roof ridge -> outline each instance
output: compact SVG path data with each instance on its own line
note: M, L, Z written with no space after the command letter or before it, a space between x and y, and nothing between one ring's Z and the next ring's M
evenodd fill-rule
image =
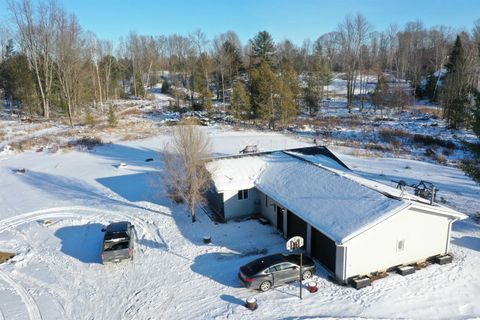
M407 200L407 199L390 194L386 192L382 192L382 191L367 185L360 183L360 182L350 178L345 174L347 173L340 173L336 170L327 166L322 165L314 162L308 159L295 154L292 154L290 150L284 150L283 153L290 156L308 163L319 168L320 168L337 175L338 176L353 182L361 186L371 190L379 193L387 197L388 198L401 201L403 200ZM377 182L378 181L376 181L365 178L363 178L373 182ZM378 183L384 184L380 182L378 182Z

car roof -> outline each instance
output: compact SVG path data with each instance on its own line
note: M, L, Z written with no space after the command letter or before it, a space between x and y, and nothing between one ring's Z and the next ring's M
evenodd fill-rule
M265 269L278 263L285 262L287 261L284 255L282 254L275 254L273 255L265 256L257 259L250 262L244 266L249 272L250 273L256 273L261 271Z
M106 231L107 233L126 232L131 224L130 222L126 221L123 221L119 222L111 223L111 224L107 226Z

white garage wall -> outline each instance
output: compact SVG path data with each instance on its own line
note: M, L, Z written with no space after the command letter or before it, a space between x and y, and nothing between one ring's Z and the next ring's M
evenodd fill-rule
M224 216L225 220L227 220L238 217L242 217L258 213L260 213L260 201L259 197L260 193L256 188L248 189L248 199L238 200L238 190L225 191L223 192L224 208Z
M260 207L262 216L268 219L272 224L272 225L277 226L276 203L276 202L264 194L262 192L258 191L260 200Z
M347 248L346 278L386 269L397 265L410 263L439 254L445 254L447 249L447 240L450 226L448 218L432 214L417 212L409 207L354 238L348 241L344 244ZM398 247L400 241L403 241L403 250Z

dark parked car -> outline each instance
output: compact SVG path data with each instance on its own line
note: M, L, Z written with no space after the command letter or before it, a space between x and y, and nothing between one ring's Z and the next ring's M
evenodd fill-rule
M299 280L300 276L300 254L276 254L274 255L266 256L251 262L241 267L238 276L244 287L258 289L261 291L267 291L272 287L282 285L288 282ZM301 270L302 280L308 279L312 277L316 270L315 264L311 258L303 256L302 271Z
M131 223L126 221L121 221L123 222L118 222L108 225L106 229L102 229L103 232L105 232L104 239L104 243L101 257L103 262L118 262L125 259L133 259L134 240L135 238L134 227Z

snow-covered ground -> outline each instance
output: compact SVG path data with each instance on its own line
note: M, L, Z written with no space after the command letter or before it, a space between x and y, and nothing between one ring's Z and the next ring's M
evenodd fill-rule
M0 319L290 319L323 318L376 318L459 319L480 317L480 270L480 227L471 218L454 224L451 249L455 258L452 264L430 266L406 277L393 274L360 291L329 282L326 271L319 267L316 277L320 290L313 295L305 291L303 300L298 299L298 283L276 288L264 294L242 288L236 278L239 266L263 254L284 251L285 242L271 226L264 226L254 220L216 224L200 209L197 223L192 224L183 206L174 204L165 196L163 183L158 173L162 171L161 153L168 136L160 130L157 136L144 140L117 142L100 146L88 152L72 151L52 153L22 152L0 154L0 250L19 254L12 260L0 265ZM340 158L359 174L391 184L391 180L401 179L411 182L426 179L436 184L440 190L438 195L450 206L471 216L480 210L480 187L455 168L410 160L387 158L358 158L347 155L347 148L333 148ZM237 154L246 144L257 144L260 151L298 147L307 145L295 136L253 131L234 131L226 126L203 128L211 138L215 155ZM128 219L136 226L138 238L134 261L102 266L100 258L103 224ZM245 299L251 296L257 297L259 307L254 313L243 306ZM212 236L212 244L206 245L201 242L204 235ZM26 168L26 174L14 172L19 168ZM149 157L155 158L154 162L144 162ZM123 162L128 166L118 167Z

